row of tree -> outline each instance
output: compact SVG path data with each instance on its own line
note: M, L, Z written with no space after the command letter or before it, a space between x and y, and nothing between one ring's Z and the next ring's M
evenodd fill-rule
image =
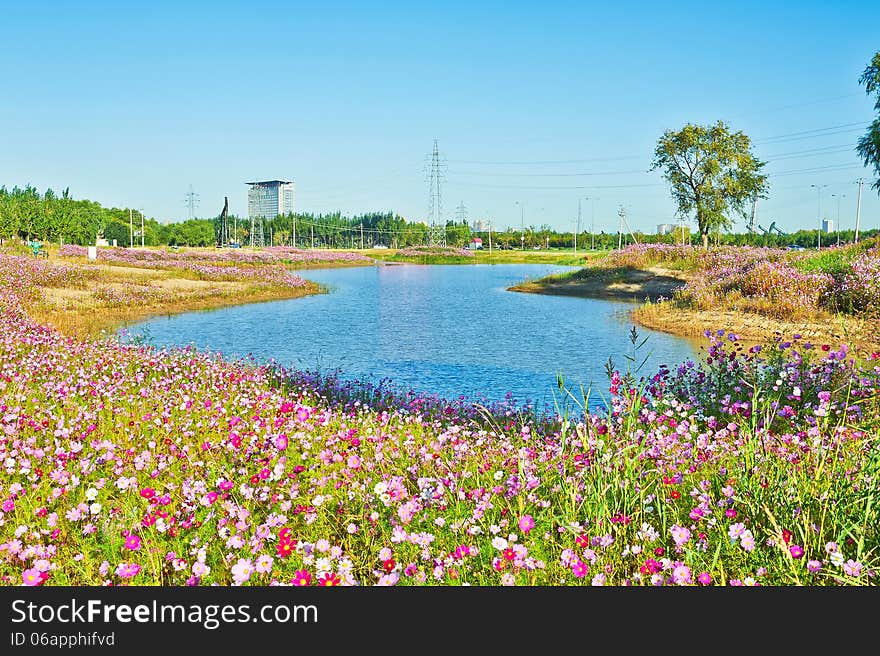
M141 245L141 217L137 210L106 208L93 201L73 199L67 189L59 196L50 188L42 195L31 185L15 187L10 191L0 186L0 239L15 237L24 240L34 238L49 242L91 244L98 235L120 246ZM348 218L338 212L327 214L306 213L282 215L263 221L262 230L265 244L294 245L304 248L372 248L378 246L397 248L426 244L429 239L429 228L425 223L411 222L392 212L371 212ZM445 239L448 246L466 247L474 237L480 237L486 249L491 241L496 249L562 249L576 246L579 250L616 248L619 243L698 243L700 238L681 226L665 236L638 232L631 234L581 232L577 236L552 229L549 225L508 228L500 231L474 230L465 222L447 221ZM210 246L215 244L219 233L219 220L193 219L177 223L161 224L151 217L143 220L143 243L147 246ZM713 230L709 235L713 244L778 246L797 245L807 248L818 245L819 236L816 230L804 230L789 234L730 233ZM244 246L250 243L251 221L232 215L229 219L230 236ZM821 235L821 242L826 245L853 241L853 230ZM867 237L878 232L873 230L861 233Z

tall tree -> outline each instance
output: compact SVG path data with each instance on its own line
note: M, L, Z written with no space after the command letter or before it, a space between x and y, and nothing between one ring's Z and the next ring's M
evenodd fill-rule
M688 124L678 131L667 130L658 141L651 170L662 169L665 179L671 184L671 194L681 215L694 214L704 247L708 247L708 237L710 232L731 228L733 221L730 215L734 212L746 218L750 204L756 198L765 198L768 187L766 175L761 172L764 164L751 153L751 141L742 131L731 132L725 123L719 120L715 125L707 126Z
M863 158L865 166L873 166L875 172L878 177L872 185L880 195L880 50L874 54L873 58L859 79L859 84L864 84L867 95L876 94L874 107L879 116L872 122L867 131L858 141L857 152Z

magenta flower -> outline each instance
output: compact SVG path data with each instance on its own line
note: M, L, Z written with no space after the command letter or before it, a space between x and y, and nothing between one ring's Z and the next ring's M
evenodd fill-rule
M291 582L295 586L302 587L310 585L312 578L310 573L308 570L302 569L295 572Z
M2 510L5 512L12 512L15 507L15 503L13 499L8 499L2 503Z
M789 549L791 556L795 559L799 559L803 557L804 553L804 549L799 545L792 545Z
M582 560L578 560L570 566L573 574L576 578L582 578L586 576L588 572L588 567Z
M697 580L700 584L706 586L711 585L712 581L711 577L709 573L704 571L698 575Z
M520 529L523 533L528 534L535 526L534 520L531 515L526 514L520 518L518 524Z
M811 560L807 562L807 568L810 573L817 573L821 570L822 564L819 560Z
M140 549L141 545L141 540L138 535L130 534L126 537L125 544L125 548L135 551Z

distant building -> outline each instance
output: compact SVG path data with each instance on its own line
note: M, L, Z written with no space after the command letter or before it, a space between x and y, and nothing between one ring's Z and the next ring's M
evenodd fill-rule
M657 224L657 235L665 235L673 233L677 229L675 224L664 223L666 224Z
M487 225L485 221L481 220L476 220L471 227L474 232L485 232L487 229Z
M483 242L481 238L475 237L470 242L468 246L469 249L472 250L483 249Z
M248 199L248 215L250 219L262 218L271 219L277 216L295 212L295 187L293 181L271 180L267 181L249 182Z
M827 219L822 219L822 231L826 233L830 233L834 231L833 224L833 220Z

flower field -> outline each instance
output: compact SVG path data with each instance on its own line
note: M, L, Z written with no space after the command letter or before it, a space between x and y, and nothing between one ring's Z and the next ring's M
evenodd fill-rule
M248 249L202 249L194 248L178 251L153 249L100 248L97 252L98 260L110 263L119 263L131 266L142 266L146 265L176 267L189 262L231 264L293 264L297 265L314 264L326 265L333 264L371 264L373 259L354 252L342 251L300 249L285 246L273 246L258 250ZM59 250L59 256L85 258L88 250L84 247L73 245L64 245Z
M708 333L705 361L676 363L644 377L609 365L606 410L566 417L542 416L508 403L481 409L467 403L406 394L246 361L232 362L190 349L164 350L107 340L77 339L35 322L26 310L42 285L89 268L47 268L21 257L0 259L0 580L5 585L687 585L869 585L878 581L880 447L880 353L857 363L843 344L809 344L797 335L748 349L724 330ZM131 302L123 293L111 302Z
M880 241L873 239L860 244L826 249L820 253L753 247L725 247L708 250L687 246L653 245L635 245L611 254L598 265L603 268L631 267L640 268L659 265L685 272L688 282L672 300L680 307L702 309L725 307L785 320L794 320L831 312L875 316L880 305Z

